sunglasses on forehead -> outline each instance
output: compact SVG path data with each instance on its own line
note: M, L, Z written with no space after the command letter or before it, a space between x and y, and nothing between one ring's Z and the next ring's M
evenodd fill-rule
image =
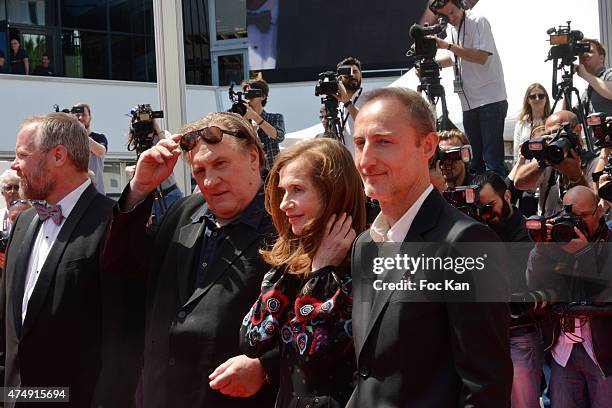
M217 144L222 141L224 133L242 139L246 139L246 137L240 132L222 129L216 126L207 127L186 133L182 136L179 142L180 149L186 152L191 151L196 145L198 140L201 139L208 144Z

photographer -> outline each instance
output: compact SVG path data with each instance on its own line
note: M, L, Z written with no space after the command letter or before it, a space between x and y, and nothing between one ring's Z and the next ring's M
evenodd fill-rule
M608 244L611 232L602 217L603 209L598 203L599 199L590 188L578 186L569 190L563 199L566 210L581 220L582 228L574 227L575 237L556 252L544 244L537 245L530 255L527 272L530 290L545 290L555 294L553 301L582 301L597 298L610 287L609 277L605 278L604 269L610 261ZM551 402L553 407L589 406L593 408L608 407L612 388L612 347L612 318L604 316L586 315L577 312L571 313L571 303L561 315L553 315L553 325L544 332L552 346Z
M441 170L445 180L446 188L453 188L459 186L468 186L472 184L472 178L469 172L469 162L464 162L460 160L453 160L447 163L440 163ZM464 133L458 130L452 130L439 132L439 147L444 153L450 149L469 145L469 142Z
M509 331L511 354L514 370L511 399L513 408L531 408L539 406L540 384L544 359L544 349L540 336L540 329L536 320L530 314L511 318ZM506 183L500 176L493 172L486 172L483 174L475 177L474 184L479 187L479 199L481 204L491 206L491 212L483 214L482 219L489 227L495 231L503 242L532 242L524 223L525 218L516 207L511 204L511 194ZM527 288L524 276L513 287L513 292L523 291ZM513 251L519 249L513 247Z
M516 172L513 184L520 190L532 190L539 186L539 206L542 215L547 217L559 212L562 208L562 197L570 187L580 185L593 188L592 175L598 162L597 157L590 152L582 149L582 142L580 136L582 128L575 114L569 111L558 111L548 117L545 123L545 131L550 134L557 132L561 127L563 123L569 123L571 129L578 137L579 145L570 150L570 154L558 164L542 167L537 160L521 161L516 167Z
M285 134L285 128L283 115L279 113L269 113L264 110L268 97L269 91L269 87L265 80L261 79L250 79L242 83L242 88L245 93L250 89L260 89L262 93L262 97L256 97L248 99L247 101L245 118L251 121L256 127L257 133L263 145L266 157L268 168L271 168L275 159L279 152L279 144L284 140Z
M480 174L487 170L492 170L504 177L507 173L504 163L504 148L503 141L504 123L508 107L503 70L489 23L486 18L465 10L461 0L429 0L429 7L433 14L446 16L450 25L450 42L434 36L438 49L448 50L454 54L454 60L447 56L437 60L443 68L453 66L455 75L455 92L459 95L463 112L463 125L473 150L473 158L470 169L473 174Z
M176 180L172 172L159 186L159 190L163 198L163 205L160 201L160 197L156 196L153 205L152 212L156 219L161 219L164 214L174 203L182 198L183 194L176 184ZM136 140L137 137L144 138L152 146L156 145L161 139L166 139L170 137L170 133L166 131L161 131L155 119L140 122L138 129L151 129L146 135L137 134L134 128L134 122L130 127L128 134L128 149L140 142ZM133 175L136 165L126 167L126 173Z
M95 187L101 194L105 194L103 174L104 168L104 159L108 146L108 141L104 134L96 133L92 131L90 127L91 123L91 110L89 105L85 103L79 103L74 105L71 110L79 122L84 125L89 137L89 144L90 152L88 169L94 172L96 178Z
M337 69L344 66L350 66L352 74L350 76L346 75L339 76L339 82L337 99L343 104L340 110L341 128L344 139L345 145L354 157L355 151L353 137L354 121L359 111L359 98L363 90L361 86L362 81L361 62L356 58L351 56L343 59L337 65Z
M586 81L589 85L587 89L583 94L581 98L586 111L586 115L597 112L603 112L612 117L612 68L605 69L604 64L606 51L600 42L594 39L583 39L590 44L590 51L580 55L579 60L579 65L575 67L578 75Z

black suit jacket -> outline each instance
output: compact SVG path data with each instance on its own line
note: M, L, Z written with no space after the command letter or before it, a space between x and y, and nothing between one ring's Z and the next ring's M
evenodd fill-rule
M493 408L509 406L513 370L509 350L508 327L509 311L505 303L471 303L415 302L407 299L404 291L382 291L375 293L363 270L365 265L371 265L372 258L378 256L377 247L367 231L355 241L352 262L353 271L362 270L360 278L354 271L353 329L358 367L358 384L349 403L348 407L489 407ZM435 189L428 196L416 216L404 242L485 242L498 240L492 231L448 205ZM499 285L506 286L506 279L499 279Z
M105 254L106 267L114 274L147 276L147 290L144 358L144 395L145 407L234 407L273 406L276 392L266 385L252 398L231 398L211 389L208 377L214 369L229 358L242 354L239 348L239 332L242 320L258 296L262 279L269 267L261 260L258 251L274 231L271 221L264 209L262 193L257 196L256 230L242 223L234 225L230 234L220 245L214 264L207 269L204 285L193 292L189 291L191 275L196 269L204 228L204 217L196 217L204 202L202 194L194 194L175 203L158 224L145 228L152 204L151 197L128 214L116 210ZM277 353L261 360L267 372L273 376L278 370Z
M3 322L2 327L2 350L3 382L6 387L69 387L70 403L57 405L64 407L131 407L139 371L138 345L140 341L129 328L133 322L128 319L132 296L136 296L126 282L118 282L100 272L99 260L114 201L99 194L91 184L83 193L64 224L44 264L29 302L25 320L22 325L21 310L29 257L41 223L34 209L27 210L19 217L13 229L6 260L6 267L0 292ZM127 308L127 314L118 313L122 308Z

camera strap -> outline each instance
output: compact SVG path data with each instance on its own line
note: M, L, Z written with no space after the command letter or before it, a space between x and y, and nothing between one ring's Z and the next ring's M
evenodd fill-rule
M350 115L350 113L343 105L342 118L340 133L343 135L345 127L346 124ZM363 88L359 88L354 99L352 101L353 104L356 108L356 104L363 90Z

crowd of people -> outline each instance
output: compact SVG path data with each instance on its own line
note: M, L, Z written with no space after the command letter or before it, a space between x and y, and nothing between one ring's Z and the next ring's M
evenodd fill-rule
M419 92L394 86L361 92L361 63L355 56L342 59L337 67L351 67L338 78L338 118L322 108L323 134L281 150L285 132L283 114L265 112L270 88L261 77L243 82L242 91L261 91L244 102L245 113L214 112L185 125L173 134L162 131L152 117L132 119L130 145L140 137L152 143L141 149L131 179L116 202L104 196L102 173L107 138L91 130L91 106L80 102L69 111L25 118L16 136L15 160L0 177L0 189L8 208L1 211L0 370L6 407L35 405L32 393L15 398L11 390L64 388L70 392L62 407L456 407L608 407L612 392L612 274L609 269L608 201L598 195L609 180L611 145L594 152L582 140L587 130L569 104L553 112L546 87L536 83L527 88L514 134L513 167L506 169L503 151L503 125L508 105L499 57L487 18L465 10L459 0L430 0L430 10L449 19L450 40L436 39L436 45L455 56L440 59L441 66L453 66L464 113L464 131L437 129L435 111ZM406 256L452 260L465 257L458 248L469 246L488 249L485 271L465 273L434 266L433 271L469 283L467 296L401 289L417 282L436 283L432 271L387 267L382 275L372 269L379 262ZM612 70L603 68L605 49L597 40L587 40L591 50L581 55L575 71L590 84L582 99L588 112L612 115ZM184 198L172 174L181 155L190 168L198 189ZM569 144L558 161L538 155L562 130ZM567 308L575 303L599 309L598 313ZM514 247L507 244L525 245L524 265ZM328 131L330 118L340 123L339 134Z

